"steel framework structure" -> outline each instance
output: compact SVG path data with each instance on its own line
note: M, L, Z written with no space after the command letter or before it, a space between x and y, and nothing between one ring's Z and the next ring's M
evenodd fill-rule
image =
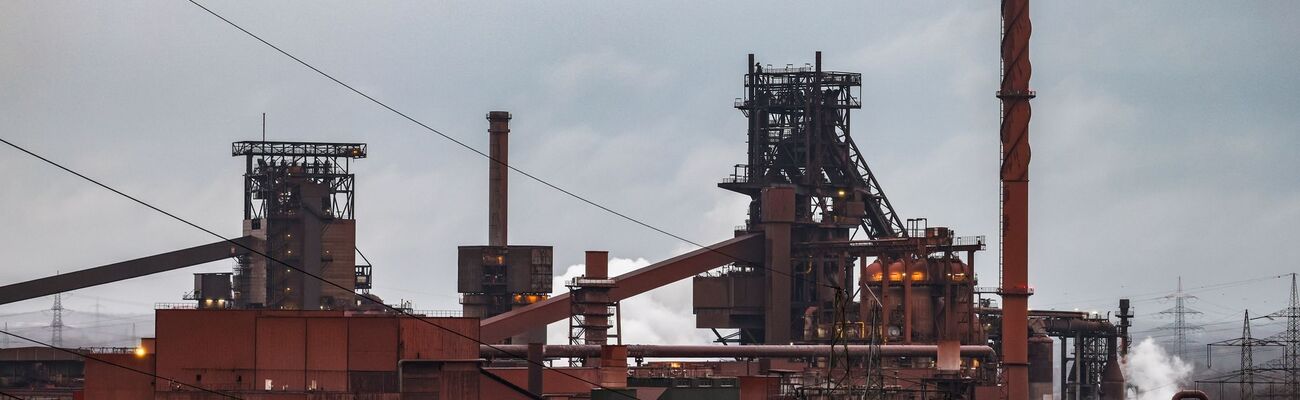
M1208 384L1218 385L1221 393L1223 384L1234 384L1238 386L1238 399L1243 400L1250 400L1256 397L1255 385L1261 380L1268 381L1273 380L1271 372L1254 364L1253 355L1255 348L1266 347L1285 346L1280 342L1268 339L1252 338L1249 311L1244 312L1241 337L1211 343L1207 344L1206 358L1207 366L1211 365L1212 359L1211 352L1214 347L1238 347L1240 356L1239 366L1237 370L1229 373L1206 379L1196 380L1197 385Z
M1156 314L1173 318L1173 322L1157 329L1172 331L1174 335L1174 354L1184 359L1189 359L1188 345L1190 341L1188 337L1188 333L1203 330L1201 326L1188 323L1187 319L1188 315L1201 315L1200 311L1187 307L1186 303L1188 299L1197 298L1183 291L1181 277L1178 277L1177 291L1173 294L1164 297L1168 299L1172 299L1175 303L1174 307L1159 312Z
M1286 329L1265 339L1281 343L1284 350L1283 356L1260 365L1263 370L1280 373L1283 384L1283 391L1282 396L1289 398L1300 396L1300 294L1297 290L1297 283L1296 274L1292 272L1289 302L1287 308L1268 314L1262 317L1273 320L1282 318L1286 323Z
M751 221L761 215L759 196L761 189L776 184L798 185L796 218L828 224L858 226L871 238L906 236L903 224L850 134L850 110L861 108L861 74L821 70L821 52L817 52L815 65L802 67L764 68L749 55L749 72L745 77L745 97L736 100L735 105L748 119L748 163L739 165L720 187L751 196Z
M287 189L287 181L294 179L316 183L326 187L332 202L323 209L335 218L352 219L354 207L355 177L350 171L350 160L367 157L367 145L362 143L269 142L262 141L241 141L232 144L232 156L243 156L247 159L244 186L244 219L256 219L274 216L290 216L298 210L299 195Z

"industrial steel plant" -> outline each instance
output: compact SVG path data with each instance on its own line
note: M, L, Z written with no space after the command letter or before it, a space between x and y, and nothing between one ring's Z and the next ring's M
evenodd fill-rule
M25 392L22 398L135 399L308 399L331 400L432 399L1077 399L1122 400L1127 392L1123 363L1132 345L1129 332L1134 316L1128 299L1112 298L1113 312L1030 310L1029 299L1034 293L1029 253L1030 117L1032 100L1028 0L1002 1L1000 117L1000 171L999 213L1000 232L972 232L937 223L890 199L877 177L891 174L891 168L871 163L873 150L855 130L865 76L837 69L813 48L800 63L774 67L760 56L736 54L734 116L745 120L745 154L723 154L737 163L715 187L748 199L748 212L733 234L624 274L611 274L608 251L586 250L584 273L554 288L556 249L545 243L521 244L510 242L509 180L523 176L510 160L511 112L525 116L530 110L485 111L489 149L482 153L488 186L488 204L465 206L488 215L486 243L435 243L458 249L454 276L462 310L429 312L387 302L374 287L374 267L357 254L358 225L367 223L353 205L365 200L366 158L373 157L367 144L252 140L234 142L229 151L242 168L242 237L223 237L177 216L167 215L215 236L211 243L0 286L1 305L233 258L233 271L197 274L184 302L157 307L155 332L133 348L65 348L58 337L43 347L0 350L0 363L32 361L82 378ZM717 336L712 343L633 343L625 340L622 301L678 281L690 281L695 327ZM1266 372L1243 360L1243 372L1219 380L1232 385L1280 371L1288 381L1271 392L1282 397L1293 394L1298 366L1283 361ZM1214 345L1297 347L1297 341L1251 338L1247 315L1242 339ZM547 326L567 323L566 343L547 343ZM976 276L975 264L997 265L997 276ZM1000 254L984 254L989 240L998 240ZM1205 393L1188 391L1179 395L1205 398ZM1293 311L1273 317L1298 319Z

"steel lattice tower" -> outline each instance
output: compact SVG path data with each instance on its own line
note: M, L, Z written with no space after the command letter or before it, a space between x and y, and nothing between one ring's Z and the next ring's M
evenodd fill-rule
M1251 336L1249 314L1249 310L1244 311L1243 328L1239 367L1240 374L1239 385L1239 395L1242 400L1246 400L1253 399L1254 374L1253 367L1253 348L1255 344L1251 342Z
M64 309L61 303L61 294L56 294L54 297L54 304L51 310L53 315L51 325L51 343L56 347L63 347L63 329L64 325L62 319L62 313Z
M1186 300L1197 298L1184 292L1182 287L1181 276L1178 280L1177 291L1173 294L1166 296L1165 299L1173 299L1175 303L1174 307L1159 312L1156 314L1172 316L1173 322L1158 329L1173 331L1175 338L1173 344L1175 349L1172 353L1183 359L1188 359L1188 342L1187 334L1192 331L1197 331L1203 328L1199 325L1189 325L1187 322L1187 315L1196 315L1203 314L1199 311L1186 307Z
M1234 384L1238 385L1240 399L1247 400L1255 398L1254 387L1258 380L1262 378L1266 381L1271 380L1267 367L1256 366L1253 361L1254 348L1284 345L1276 340L1252 338L1249 313L1248 309L1243 316L1242 337L1207 344L1207 367L1212 361L1210 350L1213 346L1234 347L1240 347L1240 356L1239 369L1230 373L1208 379L1198 380L1197 383L1218 384Z
M1281 343L1285 348L1283 357L1268 364L1276 365L1280 364L1283 373L1285 396L1300 395L1300 297L1297 292L1296 274L1292 272L1290 297L1288 305L1285 309L1266 315L1265 318L1274 319L1284 318L1287 322L1285 330L1269 338Z

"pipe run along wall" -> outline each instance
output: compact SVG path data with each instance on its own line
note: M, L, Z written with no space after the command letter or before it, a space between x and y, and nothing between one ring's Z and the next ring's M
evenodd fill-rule
M746 358L769 357L826 357L831 355L831 345L756 345L734 346L702 345L626 345L628 357L695 358ZM937 357L939 345L883 345L879 347L881 357ZM601 352L601 346L593 345L545 345L542 351L546 357L598 357ZM524 358L528 351L527 345L481 345L480 356L502 358ZM994 355L992 347L980 345L962 345L960 349L961 355L967 357L986 357ZM848 345L847 349L849 356L866 356L870 350L869 345ZM845 346L835 346L835 352L843 352Z

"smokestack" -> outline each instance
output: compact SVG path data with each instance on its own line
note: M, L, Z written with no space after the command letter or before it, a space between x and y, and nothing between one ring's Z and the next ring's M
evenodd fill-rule
M510 113L505 111L490 111L486 117L489 122L489 135L490 139L489 150L490 159L489 172L489 246L507 246L508 180L508 141Z
M1029 56L1031 25L1028 0L1003 0L1002 5L1003 34L1001 50L1003 77L997 96L1002 102L1003 115L1000 130L1002 157L1000 176L1003 201L1001 215L1001 280L999 289L1002 299L1002 362L1005 369L1006 383L1004 391L1008 400L1026 400L1030 399L1028 347L1028 298L1032 293L1028 278L1029 200L1028 175L1030 159L1029 131L1030 113L1030 101L1036 94L1028 88L1032 71Z

